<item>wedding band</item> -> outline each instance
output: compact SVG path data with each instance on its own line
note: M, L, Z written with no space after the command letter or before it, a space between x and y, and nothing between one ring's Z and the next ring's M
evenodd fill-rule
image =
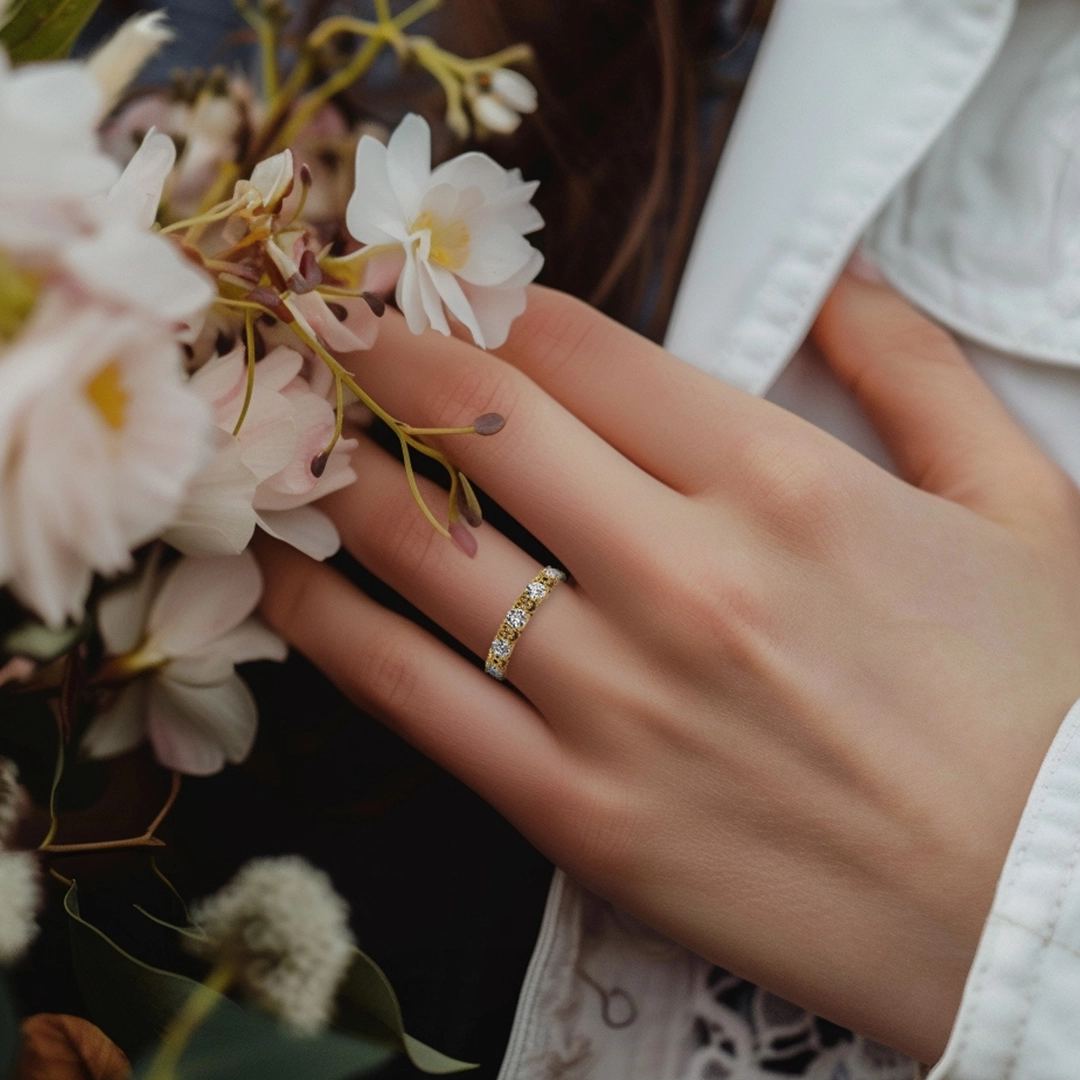
M485 666L486 673L499 681L504 681L509 660L515 646L529 620L543 601L559 582L566 580L566 573L553 567L545 567L527 586L503 621L490 647Z

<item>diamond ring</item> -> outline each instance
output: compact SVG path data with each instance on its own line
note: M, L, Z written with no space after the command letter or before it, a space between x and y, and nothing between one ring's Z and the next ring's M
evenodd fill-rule
M559 582L566 580L566 573L553 567L545 567L528 585L504 619L490 647L485 666L486 673L499 681L505 680L508 662L515 645L527 623L540 604Z

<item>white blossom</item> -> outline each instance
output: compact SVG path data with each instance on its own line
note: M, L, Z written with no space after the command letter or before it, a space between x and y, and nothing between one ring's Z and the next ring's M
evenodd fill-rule
M167 43L174 39L174 34L167 24L165 11L133 15L105 42L97 48L88 61L89 71L101 88L102 100L99 110L99 118L104 117L115 107L124 92L150 59Z
M233 668L236 664L258 659L285 659L286 644L252 615L262 591L262 576L251 553L236 556L182 559L162 574L152 559L141 578L105 595L98 608L98 624L117 676L134 675L108 710L96 717L84 737L83 750L93 758L107 758L126 752L148 737L161 764L193 776L218 772L227 761L238 763L250 752L257 726L257 707L249 689Z
M212 409L220 433L216 457L196 480L165 539L188 554L215 554L242 551L257 526L321 561L339 549L340 539L331 518L310 503L353 482L357 478L349 463L356 440L339 439L318 478L312 471L312 461L330 444L335 428L335 413L323 394L314 389L303 372L304 360L298 352L279 346L255 364L254 382L248 409L238 435L232 435L242 410L247 386L245 347L241 346L224 356L213 358L192 377L191 386Z
M474 80L466 83L465 90L474 118L480 127L501 134L509 134L516 130L521 122L521 114L533 113L537 107L537 92L531 81L519 72L503 68L499 68L485 75L482 80Z
M221 891L193 906L192 920L206 938L192 936L186 939L189 949L213 963L233 965L237 984L253 1001L304 1034L314 1034L326 1025L332 1014L334 995L351 961L355 944L348 925L348 906L334 890L328 876L298 856L251 859Z
M39 933L35 917L42 898L37 860L32 853L0 851L0 964L11 965L21 957Z
M38 310L20 336L0 358L0 584L8 584L17 597L52 627L81 616L94 572L110 575L131 567L130 550L156 536L173 519L189 483L203 463L210 420L206 406L185 382L180 351L167 327L150 320L77 303L59 293L39 300Z
M480 347L494 348L505 342L511 323L525 309L525 287L539 272L544 258L524 237L544 224L530 200L538 184L523 182L517 170L506 171L484 153L465 153L432 170L430 162L430 129L423 119L411 113L402 121L386 147L370 136L361 137L357 150L356 189L347 209L347 224L352 236L365 245L402 245L406 255L395 298L414 334L429 327L450 334L446 311L465 326Z

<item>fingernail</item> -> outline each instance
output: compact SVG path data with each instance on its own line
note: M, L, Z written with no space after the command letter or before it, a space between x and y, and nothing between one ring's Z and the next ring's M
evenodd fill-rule
M478 550L478 542L473 532L462 521L456 521L449 525L449 532L454 543L470 558L475 558Z
M875 285L881 285L885 283L885 279L874 261L868 256L863 248L859 247L855 250L846 267L846 273L868 284Z

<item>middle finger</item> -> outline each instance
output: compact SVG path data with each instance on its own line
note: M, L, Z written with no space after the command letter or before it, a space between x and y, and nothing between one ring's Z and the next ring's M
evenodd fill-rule
M456 436L435 440L454 463L566 563L575 578L584 583L609 576L611 547L617 538L640 534L642 517L661 515L680 496L624 457L528 378L507 363L464 342L430 333L418 337L410 333L399 315L387 313L375 348L370 353L354 354L352 365L361 386L397 417L417 427L464 427L483 414L497 412L506 418L506 425L496 436Z

